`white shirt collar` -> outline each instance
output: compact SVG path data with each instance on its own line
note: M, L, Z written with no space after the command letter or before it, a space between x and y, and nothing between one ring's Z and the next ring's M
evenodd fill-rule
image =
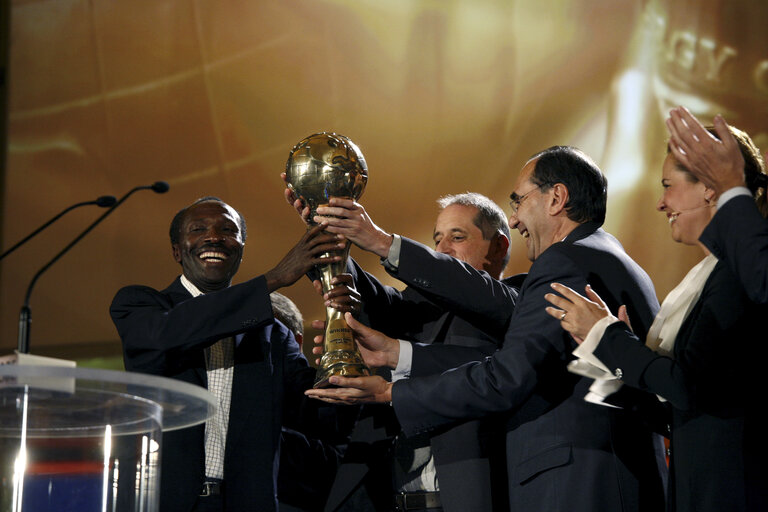
M188 280L184 274L182 274L180 279L182 284L189 293L194 297L200 296L204 293L198 289L192 282Z

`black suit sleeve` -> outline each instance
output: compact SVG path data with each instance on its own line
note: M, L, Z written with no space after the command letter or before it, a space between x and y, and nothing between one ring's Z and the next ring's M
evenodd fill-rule
M546 302L543 296L551 291L550 283L556 281L576 289L583 289L587 282L571 260L556 251L546 251L533 265L520 294L520 301L512 317L513 329L509 330L501 350L482 361L469 363L436 376L404 380L395 383L392 390L393 404L404 431L408 434L431 429L459 420L477 418L491 413L513 410L525 402L537 386L568 387L562 383L565 365L575 344L562 329L557 321L545 312ZM479 296L475 302L483 301Z
M488 330L504 332L517 302L518 290L492 277L486 272L476 270L470 265L450 256L434 251L423 245L403 237L402 241L399 266L396 272L390 272L394 277L415 288L445 308L472 320L482 321Z
M260 277L219 291L192 298L185 292L176 297L142 286L129 286L118 291L110 308L110 314L123 342L126 370L165 375L170 375L193 364L190 358L199 356L199 349L210 345L224 337L234 335L274 321L265 279Z
M476 341L470 344L460 345L454 335L451 344L431 344L432 340L415 337L416 340L430 343L429 345L417 344L413 345L412 376L438 373L471 361L481 360L495 351L505 333L518 298L518 288L493 278L486 272L476 270L470 265L450 256L439 253L423 245L403 237L398 271L389 271L391 275L405 282L413 292L421 295L424 301L436 310L438 315L450 311L498 342L483 344Z
M434 345L412 344L413 352L411 368L411 378L422 376L438 374L461 365L470 361L479 361L493 354L497 349L496 345L489 343L481 344L474 346L462 346L443 344Z
M624 382L629 385L664 397L678 410L706 410L714 407L720 411L734 405L748 387L744 382L756 372L749 370L751 359L763 360L765 352L755 342L754 333L766 309L750 302L733 276L725 267L720 261L710 276L699 299L681 328L675 340L674 357L666 357L651 350L635 338L622 322L609 326L594 353L611 371L621 367Z
M360 293L363 303L363 311L359 320L373 328L381 331L391 337L400 339L423 340L424 328L445 313L443 309L412 292L408 290L401 291L393 287L385 285L369 273L363 270L355 261L350 259L347 270L352 274L356 289Z
M761 216L752 198L748 196L737 196L727 202L717 212L700 237L701 242L719 259L725 261L732 273L736 275L750 298L756 302L763 303L768 302L768 221Z

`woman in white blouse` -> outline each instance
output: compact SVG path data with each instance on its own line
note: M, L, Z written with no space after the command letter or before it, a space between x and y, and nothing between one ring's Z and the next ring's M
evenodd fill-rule
M668 218L672 238L677 242L701 247L704 257L666 298L645 340L639 341L632 332L622 306L616 319L600 298L587 286L586 298L555 282L551 287L561 295L547 294L548 313L558 319L579 345L573 353L578 359L571 363L574 372L597 377L594 390L599 395L627 384L656 395L670 410L670 474L668 510L678 512L766 511L768 506L768 422L764 419L767 384L762 374L768 367L768 348L765 333L768 306L752 302L726 264L717 260L698 239L716 211L715 191L696 179L669 150L662 169L662 195L656 207ZM711 144L720 144L731 149L732 158L743 158L747 187L765 215L767 177L762 157L748 136L718 120L714 129L692 128L705 152ZM745 251L751 240L743 240Z

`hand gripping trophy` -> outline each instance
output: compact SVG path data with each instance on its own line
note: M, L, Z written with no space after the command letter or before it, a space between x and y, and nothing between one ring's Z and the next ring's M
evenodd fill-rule
M315 224L312 220L317 213L318 206L327 205L331 196L357 200L362 194L367 182L367 166L362 152L349 138L338 134L324 132L307 136L293 147L286 164L286 174L288 186L310 209L308 221L310 227ZM332 376L356 377L370 375L370 371L365 364L353 338L353 333L344 319L343 313L331 307L326 307L326 327L321 360L314 387L329 387L328 379ZM316 266L321 278L323 293L330 291L332 278L346 271L350 245L347 240L341 261Z

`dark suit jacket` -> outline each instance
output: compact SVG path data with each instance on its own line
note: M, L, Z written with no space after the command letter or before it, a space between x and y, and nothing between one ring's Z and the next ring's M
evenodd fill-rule
M663 509L663 491L650 432L628 411L590 404L583 400L592 381L569 373L566 368L576 344L556 320L546 313L544 295L551 291L550 283L556 281L582 292L587 283L591 284L613 310L626 303L637 332L646 333L659 305L651 281L642 269L628 257L617 240L591 222L578 227L562 242L554 244L537 258L526 277L501 350L483 361L470 363L436 376L399 381L393 385L393 404L404 431L409 433L433 429L460 420L504 412L510 415L507 425L506 450L511 510L609 512ZM499 287L490 281L486 294L469 297L475 303L491 302ZM431 358L441 347L432 346L414 352L414 358ZM442 279L428 267L419 269L426 284Z
M110 312L122 340L126 369L169 377L206 387L207 383L204 348L227 336L236 336L235 365L224 467L228 511L259 510L276 510L275 486L279 441L284 412L298 412L303 391L312 385L314 374L289 330L274 319L264 277L259 277L223 290L203 295L193 300L178 278L166 289L160 292L145 286L131 286L121 289L113 300ZM163 434L160 508L163 512L188 511L193 507L205 476L204 443L204 425ZM292 423L288 413L286 421Z
M363 321L393 337L429 344L445 344L449 363L432 362L429 366L413 365L412 376L434 374L464 362L481 359L497 350L506 328L508 316L495 322L468 311L461 316L447 310L450 306L437 296L409 287L402 291L381 284L376 278L362 270L354 261L347 266L364 301ZM444 510L451 512L506 510L506 485L503 460L503 433L500 422L487 419L452 426L431 436L430 443L435 462ZM344 463L339 470L326 510L337 510L345 504L365 478L371 501L388 504L392 501L391 474L387 450L391 444L389 440L401 430L389 406L366 406L354 431ZM428 264L445 276L445 282L454 284L453 275L471 273L481 281L493 279L486 273L477 271L469 265L451 257L437 253L418 243L403 237L400 258L401 265ZM501 283L499 300L507 312L513 308L523 276L516 276ZM455 280L456 293L471 297L477 280ZM355 510L361 508L359 496L351 498ZM394 276L410 285L409 277L393 272Z
M732 273L737 276L748 296L753 300L760 303L768 303L768 221L761 216L752 197L743 195L732 198L719 209L702 234L699 240L719 259L724 260Z
M671 449L670 509L679 512L751 511L768 510L768 448L768 422L764 418L763 396L756 391L764 386L760 370L765 364L767 352L763 335L768 306L759 306L749 300L739 283L723 261L719 261L704 287L702 294L683 324L675 340L673 359L659 355L646 347L621 323L610 326L594 353L611 369L621 368L625 384L665 397L672 406Z

